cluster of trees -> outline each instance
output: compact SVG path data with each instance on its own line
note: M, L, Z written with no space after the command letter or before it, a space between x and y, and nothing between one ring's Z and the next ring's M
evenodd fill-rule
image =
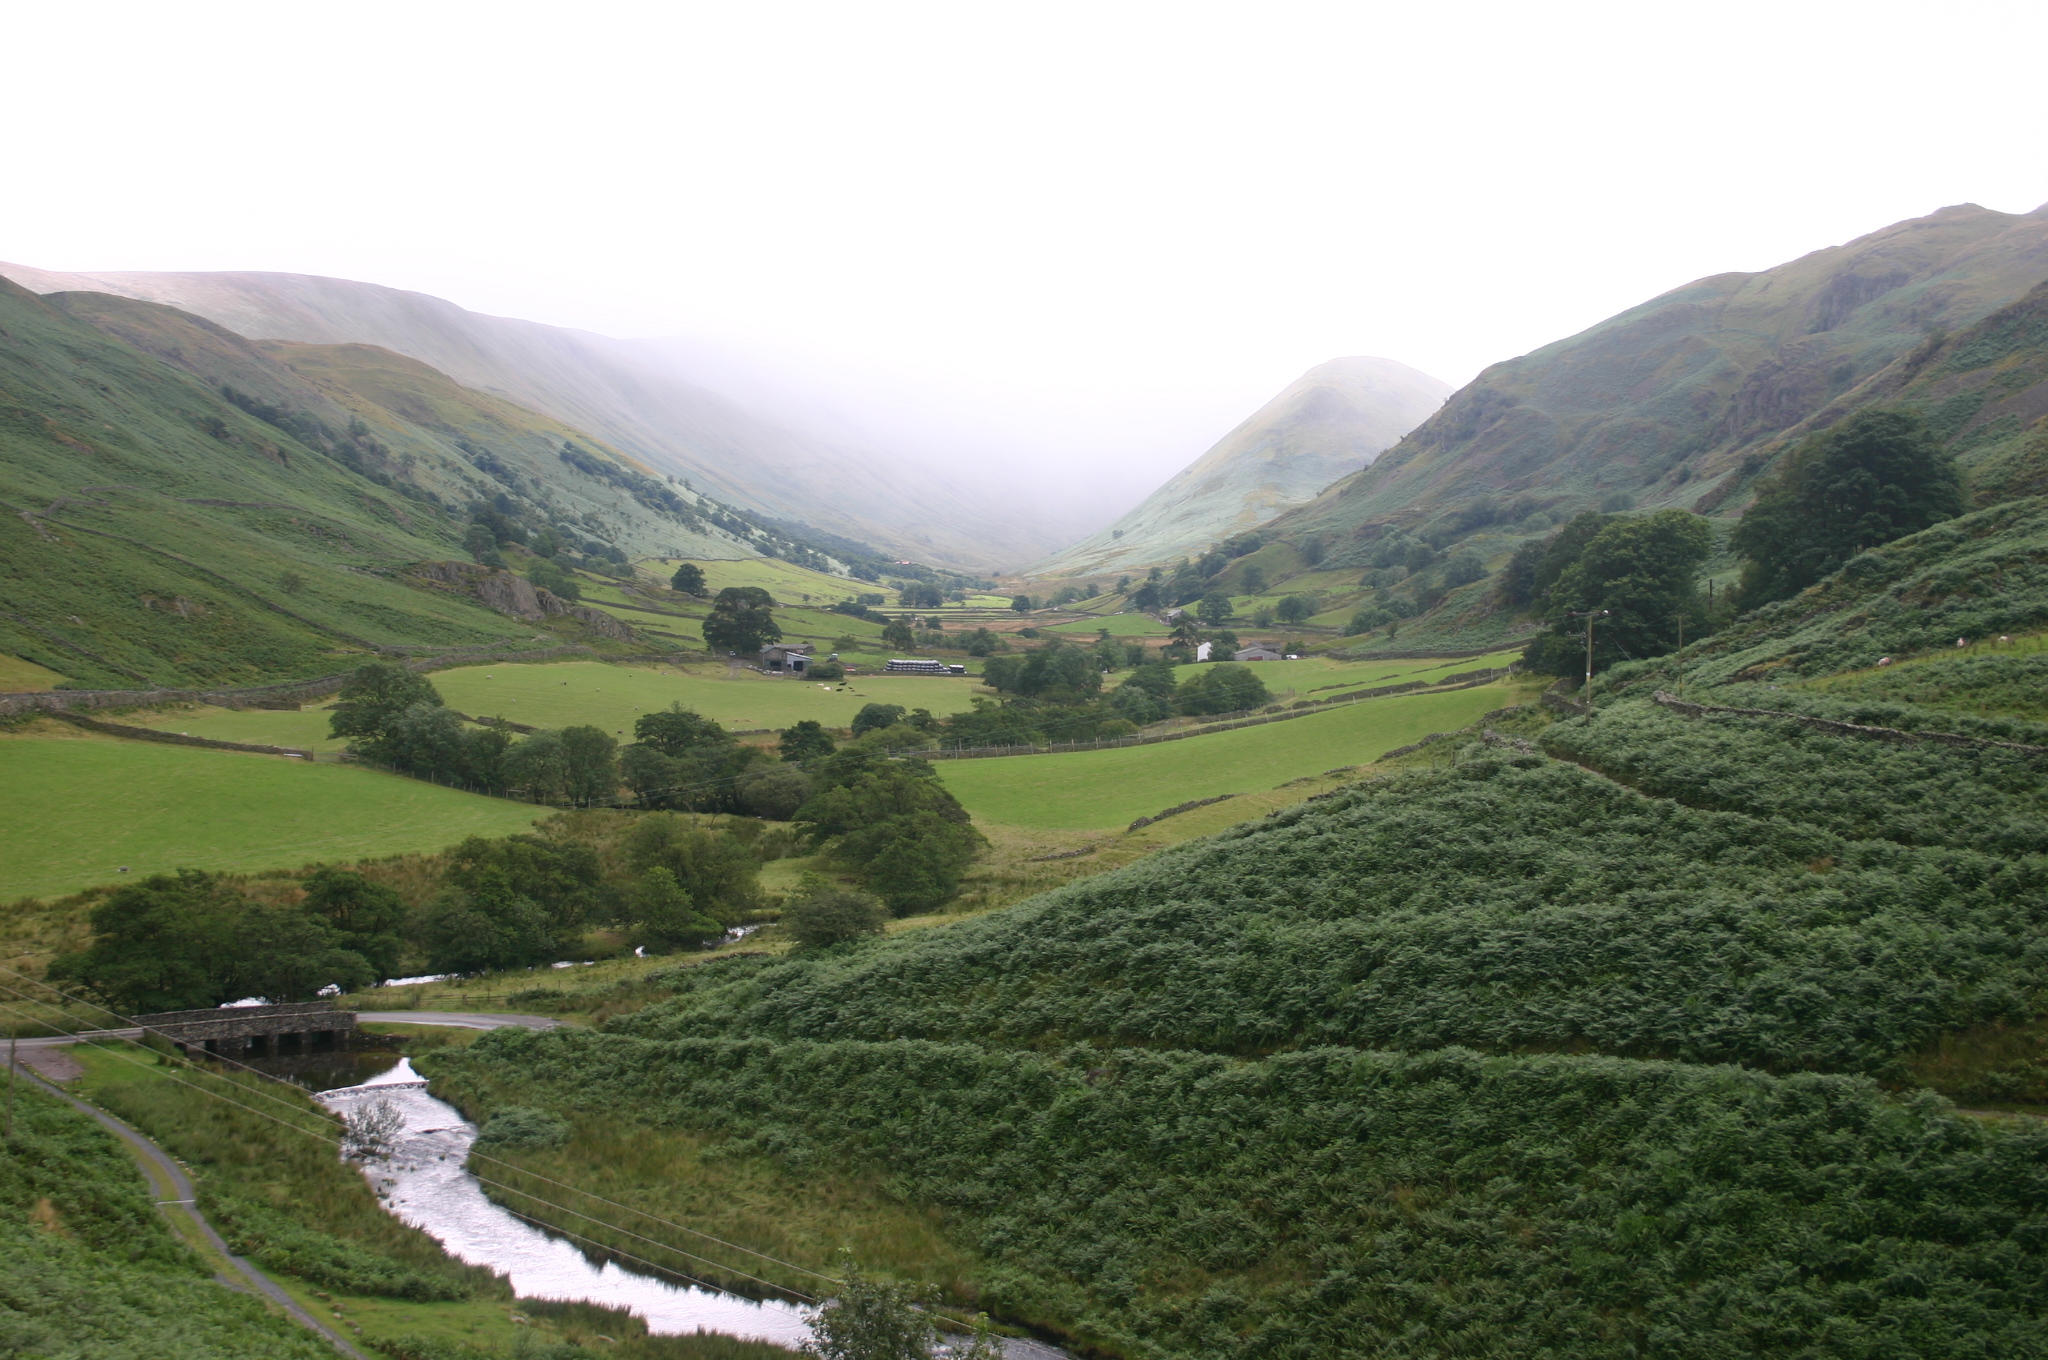
M392 973L404 950L401 932L406 913L396 894L345 871L323 869L308 877L301 905L279 905L250 899L220 876L192 870L152 876L118 889L96 905L89 916L94 938L88 949L56 958L46 975L54 982L84 986L127 1014L216 1006L242 997L261 996L281 1001L308 999L330 984L346 989L364 986Z
M611 734L588 724L535 733L517 742L501 727L475 726L447 707L430 681L403 666L378 662L359 667L341 691L329 723L333 736L347 738L350 754L420 777L495 793L518 790L537 801L584 806L613 798L619 785L616 741Z
M503 569L508 565L502 549L517 545L533 556L527 570L535 585L572 600L580 598L580 590L568 573L573 567L622 578L631 574L625 552L616 546L589 539L564 525L549 525L530 530L526 521L532 513L503 491L490 500L476 502L469 508L470 522L464 532L464 548L478 564ZM488 459L490 455L473 453L471 457Z
M1738 597L1745 610L1795 594L1840 569L1857 554L1961 514L1965 507L1962 480L1954 459L1918 413L1898 410L1865 410L1801 442L1763 483L1734 533L1732 545L1745 561Z
M889 756L886 742L892 726L854 743L812 767L813 794L793 815L817 847L854 874L898 915L930 910L954 897L970 863L985 844L965 809L941 783L927 761Z
M1699 588L1699 572L1714 548L1714 531L1704 518L1671 508L1641 517L1621 517L1591 513L1579 515L1546 543L1540 556L1518 552L1509 569L1510 591L1526 594L1552 626L1525 651L1525 665L1544 674L1582 674L1587 662L1585 618L1592 617L1593 667L1598 670L1617 661L1663 654L1674 649L1681 629L1699 638L1707 631L1707 612Z
M742 837L669 812L637 818L605 860L593 844L559 835L467 839L445 854L430 894L410 907L395 890L355 871L323 866L299 881L296 901L259 900L228 877L189 870L147 878L113 892L92 910L92 944L52 962L50 980L86 988L126 1014L201 1008L253 995L275 1002L306 1000L330 988L355 990L408 972L467 973L536 966L576 954L592 928L613 927L655 954L705 946L722 939L728 926L756 919L766 903L758 883L759 860Z
M1531 645L1526 660L1532 669L1569 676L1586 665L1584 616L1593 615L1593 668L1599 671L1619 662L1673 651L1681 630L1694 640L1727 623L1734 613L1789 597L1840 570L1858 554L1956 516L1964 509L1962 482L1954 461L1917 413L1868 409L1799 443L1764 482L1728 542L1743 563L1740 587L1711 610L1699 591L1699 572L1716 547L1708 522L1675 509L1635 517L1607 511L1580 514L1547 540L1526 542L1514 553L1501 578L1503 602L1541 614L1553 626Z

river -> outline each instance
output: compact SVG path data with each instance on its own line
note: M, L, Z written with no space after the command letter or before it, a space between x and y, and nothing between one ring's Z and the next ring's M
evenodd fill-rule
M429 1095L423 1080L402 1057L394 1066L361 1084L325 1090L316 1099L343 1113L386 1099L405 1120L390 1157L366 1162L364 1171L388 1211L433 1237L456 1259L506 1275L517 1296L552 1301L583 1301L625 1310L643 1319L653 1334L717 1332L793 1348L809 1337L808 1310L776 1299L762 1302L723 1292L678 1285L621 1268L616 1262L594 1263L569 1240L541 1231L490 1200L465 1163L478 1131L451 1106Z

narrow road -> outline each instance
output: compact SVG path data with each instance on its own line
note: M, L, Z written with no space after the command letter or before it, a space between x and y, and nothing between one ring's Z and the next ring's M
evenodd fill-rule
M535 1015L401 1010L401 1011L358 1011L358 1022L418 1024L483 1029L515 1027L542 1030L559 1027L563 1022L554 1018ZM143 1032L139 1027L84 1031L74 1035L61 1035L18 1039L18 1045L22 1050L62 1047L78 1042L106 1039L130 1039L142 1037Z
M120 1139L155 1192L159 1209L171 1220L173 1231L215 1266L215 1278L228 1288L255 1293L276 1303L294 1320L332 1343L339 1351L355 1360L372 1359L302 1306L252 1262L231 1252L223 1239L197 1207L195 1186L178 1162L147 1137L118 1118L74 1096L35 1072L26 1062L17 1062L14 1069L24 1078L98 1122ZM540 1030L558 1027L561 1022L551 1017L487 1013L406 1011L358 1013L370 1017L407 1023L485 1029L516 1027ZM16 1040L19 1050L61 1048L86 1039L139 1038L144 1031L133 1028L93 1031L77 1036L51 1036Z
M121 1120L65 1092L19 1062L14 1068L21 1076L100 1123L121 1140L158 1197L158 1207L172 1223L174 1233L196 1249L216 1267L215 1278L226 1287L260 1295L279 1305L294 1320L329 1341L343 1354L357 1360L372 1360L353 1344L310 1313L248 1259L234 1255L197 1207L195 1187L181 1166L160 1147ZM23 1041L20 1046L49 1046L50 1041ZM246 1285L219 1268L224 1265L234 1272ZM182 1232L179 1220L181 1213L185 1219Z

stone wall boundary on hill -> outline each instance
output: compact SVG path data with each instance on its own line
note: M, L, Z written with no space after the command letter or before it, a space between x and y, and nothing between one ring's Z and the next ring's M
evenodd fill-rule
M253 707L264 701L304 702L337 693L352 675L352 671L306 680L259 686L215 689L161 689L128 691L60 690L0 694L0 717L36 712L59 713L72 710L126 707L139 708L174 703L200 703L232 708ZM537 649L453 652L401 662L419 674L477 664L536 662L573 655L600 656L593 649L578 643Z
M1510 669L1466 673L1485 677L1451 684L1395 686L1338 697L1278 713L1250 716L1169 732L1093 741L1025 745L912 749L891 753L936 760L990 758L1124 748L1179 740L1314 715L1361 701L1415 692L1444 693L1477 687L1509 673Z
M313 761L313 753L302 749L193 737L184 734L104 721L69 711L56 711L50 716L84 729L122 738L202 748L295 757Z
M1653 702L1684 717L1698 719L1721 715L1788 721L1829 734L1851 736L1897 744L1928 743L1966 748L2007 750L2029 755L2048 755L2048 747L1935 731L1918 732L1852 723L1783 711L1698 704L1685 701L1670 693L1660 690L1653 693Z

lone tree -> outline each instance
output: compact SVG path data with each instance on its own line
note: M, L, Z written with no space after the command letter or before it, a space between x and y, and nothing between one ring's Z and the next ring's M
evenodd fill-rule
M736 652L757 652L770 643L780 640L782 634L771 613L774 601L767 591L757 587L727 587L719 592L713 602L713 609L703 622L701 632L708 647Z
M707 592L707 585L705 576L701 568L693 563L685 562L678 567L671 579L671 590L695 596L704 596Z
M1029 595L1020 594L1012 598L1010 607L1013 611L1021 614L1030 612L1034 607L1032 599Z
M1234 614L1234 607L1229 595L1219 590L1207 592L1201 599L1196 610L1201 619L1213 626L1218 626L1230 620Z
M1315 602L1311 597L1298 593L1286 595L1278 604L1277 615L1283 621L1290 624L1301 624L1315 613Z
M1765 483L1733 535L1732 547L1746 560L1738 594L1746 609L1793 595L1838 570L1856 554L1956 516L1965 508L1962 481L1954 461L1917 413L1897 410L1867 410L1803 441Z

